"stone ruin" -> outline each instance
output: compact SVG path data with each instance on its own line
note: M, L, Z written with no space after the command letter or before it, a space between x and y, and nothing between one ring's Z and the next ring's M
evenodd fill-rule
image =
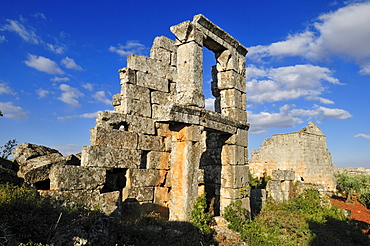
M313 188L325 193L335 191L336 187L336 183L334 175L335 171L335 167L332 161L331 155L329 151L326 147L326 137L316 125L316 124L310 121L307 127L302 128L299 132L273 135L272 138L265 139L259 150L253 150L251 159L249 163L250 170L255 176L260 177L264 175L270 176L271 178L266 187L267 195L279 201L284 200L288 200L295 188L301 190L307 188ZM300 181L298 186L294 188L295 181Z
M127 58L127 67L119 70L121 89L120 93L113 96L114 112L100 112L97 118L95 127L91 129L91 145L83 147L81 156L70 156L64 157L57 151L26 143L19 146L13 154L22 167L18 172L25 181L34 185L42 194L54 197L67 203L79 203L91 207L98 206L109 214L137 206L169 211L170 220L188 222L193 203L199 195L206 192L211 212L215 215L220 215L226 206L237 199L242 199L244 208L249 209L249 199L246 194L240 191L248 186L248 129L246 107L246 78L245 57L247 49L227 33L202 15L195 15L192 21L186 21L170 28L176 39L172 40L163 36L155 38L149 57L132 55ZM206 110L204 96L202 91L203 55L203 46L215 54L215 65L210 68L212 72L211 90L215 100L214 111Z

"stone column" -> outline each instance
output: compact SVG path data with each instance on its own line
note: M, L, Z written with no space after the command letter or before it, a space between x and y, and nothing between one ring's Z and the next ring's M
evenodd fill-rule
M170 206L169 205L170 213L170 220L175 221L189 221L189 218L192 206L198 195L198 174L201 152L201 145L199 141L201 135L202 127L198 126L179 126L180 129L173 131L172 140L171 165L170 175L171 179Z

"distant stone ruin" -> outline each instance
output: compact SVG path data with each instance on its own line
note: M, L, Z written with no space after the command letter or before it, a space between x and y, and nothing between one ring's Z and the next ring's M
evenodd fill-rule
M259 150L253 150L251 160L249 166L252 173L258 177L262 177L264 173L269 176L273 177L276 182L269 182L266 192L277 195L270 195L278 200L285 200L288 198L292 183L296 181L300 181L302 186L314 188L324 192L329 191L334 191L336 188L336 182L334 177L335 169L329 150L326 147L326 137L318 127L314 123L310 121L307 127L302 128L299 132L273 135L272 138L265 139ZM282 192L281 196L276 194L277 191Z
M121 88L121 92L113 97L114 112L100 112L97 118L95 127L91 129L91 146L83 147L81 156L62 157L59 152L26 143L15 151L14 155L21 163L20 175L43 193L69 203L81 203L88 206L98 206L108 213L125 210L137 206L160 210L168 210L170 220L188 222L193 203L200 194L206 192L213 216L221 214L226 206L237 199L242 199L244 208L249 209L248 193L241 193L240 188L248 187L248 129L246 107L246 80L245 56L248 50L231 36L202 15L195 15L193 21L186 21L170 28L177 38L173 40L162 36L155 38L149 57L132 55L127 58L127 67L119 70ZM212 93L215 98L215 111L206 110L204 96L202 90L203 46L215 53L215 65L211 68L206 68L212 71ZM29 153L29 150L35 150L36 154Z

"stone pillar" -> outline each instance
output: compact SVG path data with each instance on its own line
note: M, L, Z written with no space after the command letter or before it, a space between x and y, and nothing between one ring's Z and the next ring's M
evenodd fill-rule
M170 211L170 215L169 219L173 221L188 221L189 219L192 206L198 195L198 174L201 152L201 146L199 139L201 135L202 127L198 126L179 126L180 129L173 131L172 140L171 165L170 175L171 179L171 187L169 207Z

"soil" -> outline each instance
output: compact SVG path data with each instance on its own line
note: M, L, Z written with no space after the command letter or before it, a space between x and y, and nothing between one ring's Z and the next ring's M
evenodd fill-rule
M351 213L350 217L351 221L355 223L363 232L368 233L369 233L370 229L370 209L368 209L356 199L353 199L352 203L346 203L346 198L344 197L335 197L331 198L331 203L338 206L343 209L349 210Z

